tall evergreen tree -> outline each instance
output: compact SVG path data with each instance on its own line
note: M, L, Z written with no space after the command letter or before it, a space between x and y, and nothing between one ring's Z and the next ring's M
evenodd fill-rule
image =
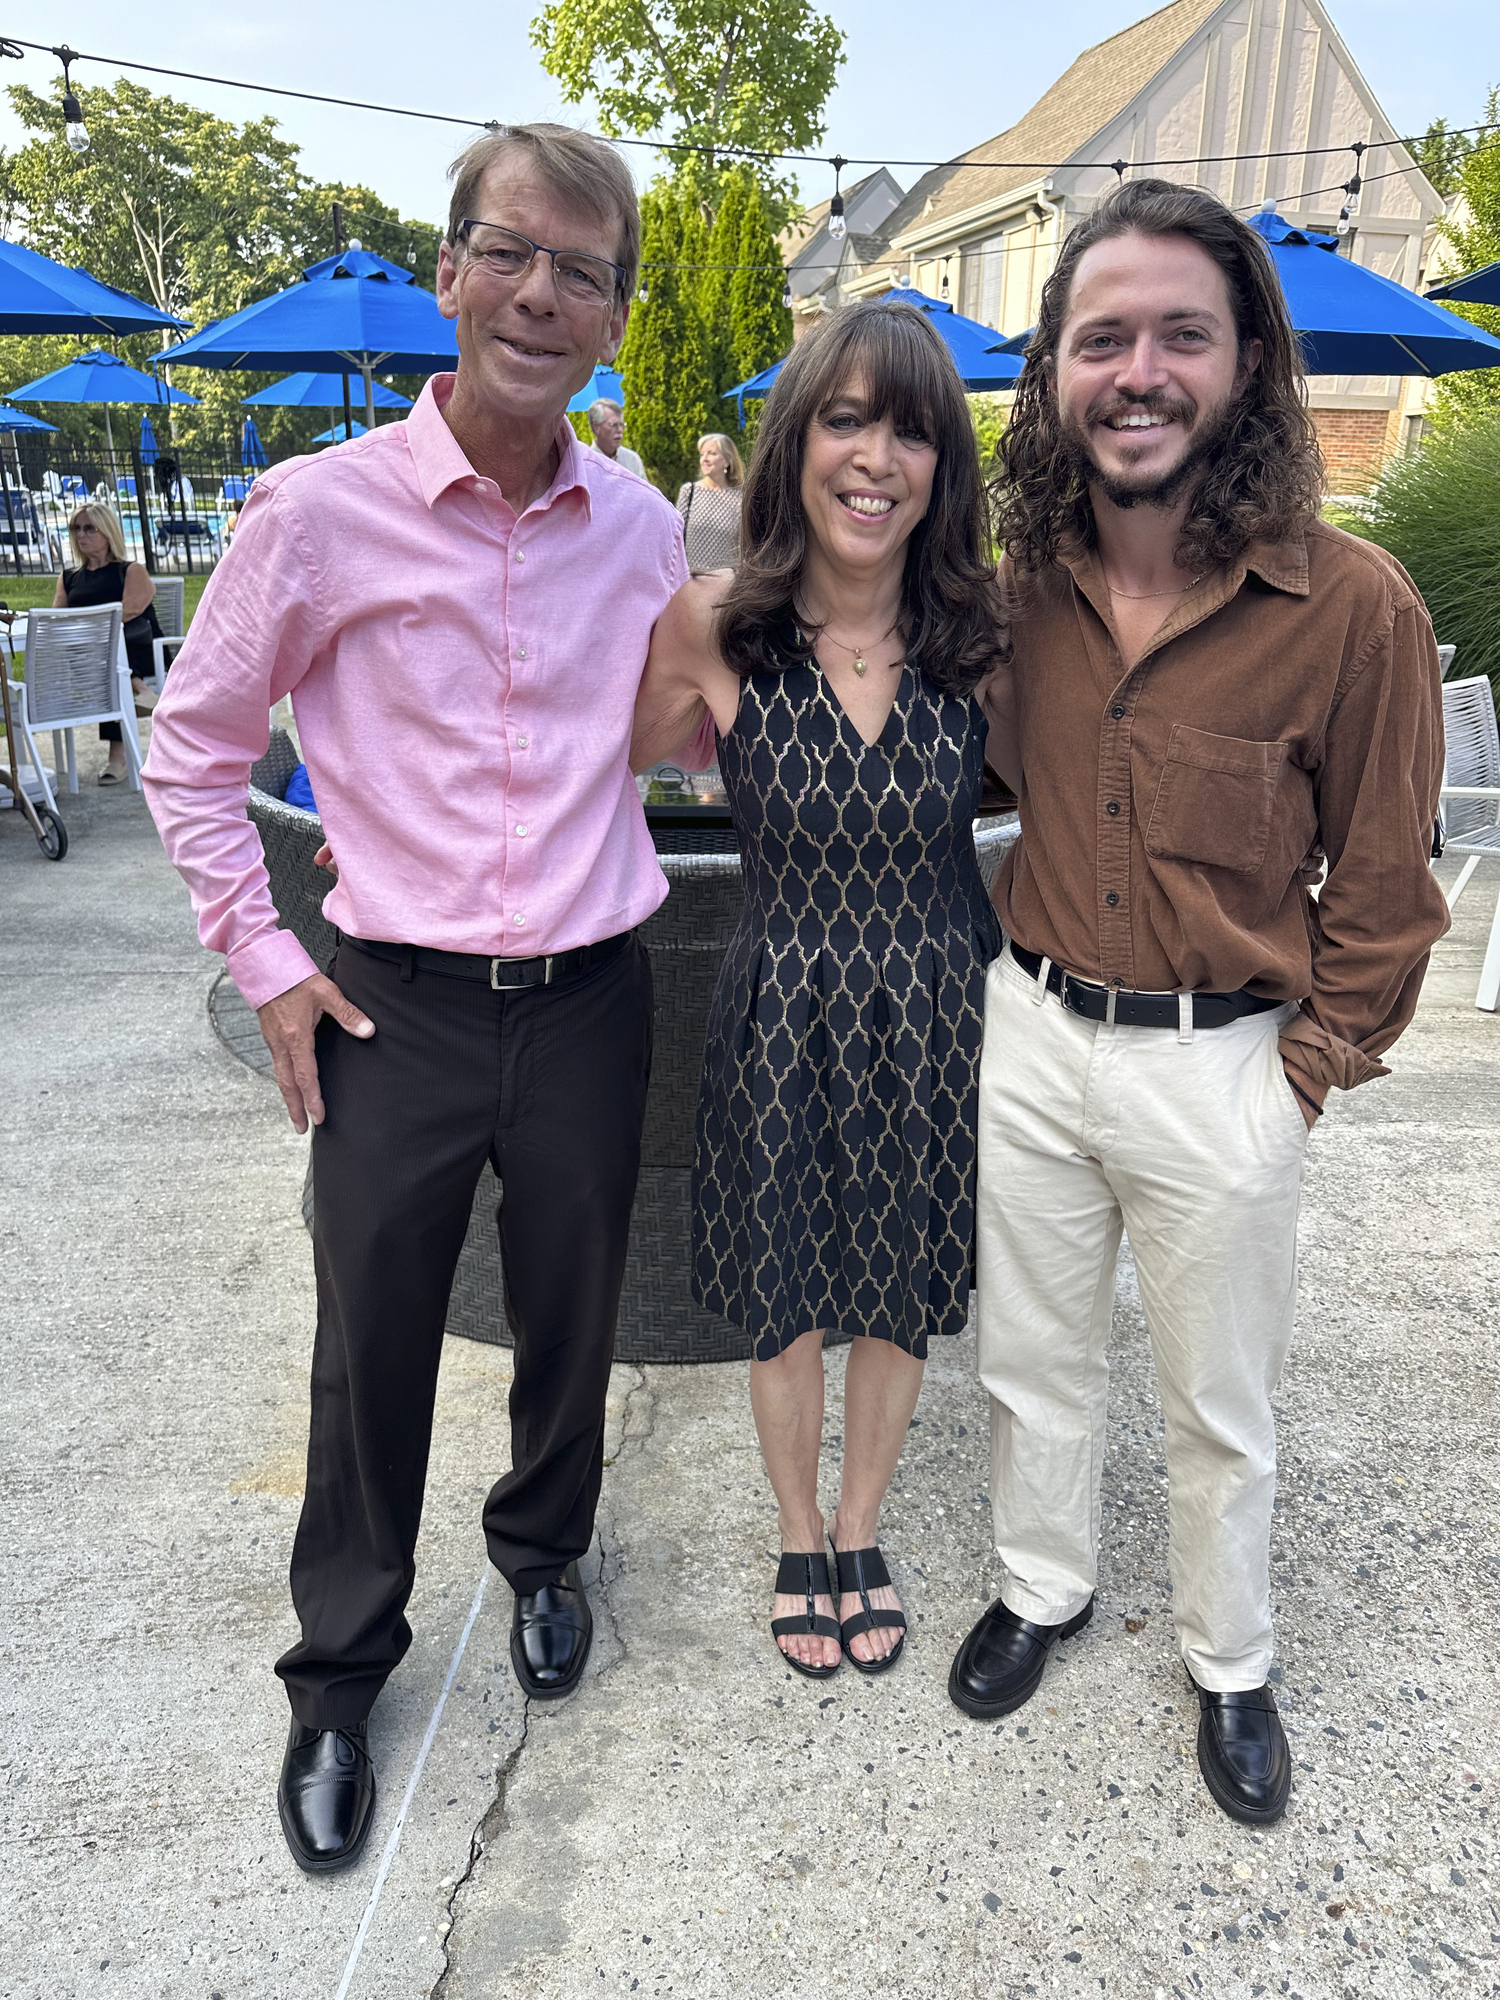
M694 193L673 179L662 179L642 196L642 264L640 286L616 366L623 376L629 436L656 483L673 498L681 481L697 473L696 440L705 430L718 427L708 338L701 306L700 285L708 255L708 230Z
M758 195L752 168L742 162L723 176L709 239L708 268L704 271L699 289L700 305L709 340L714 388L719 397L741 378L736 372L733 333L733 295L739 260L741 231L748 205Z
M751 177L739 228L737 268L733 275L730 304L732 383L745 380L785 354L792 343L791 311L784 303L787 280L773 222L773 209L764 189ZM752 441L762 406L758 400L746 405L746 438Z

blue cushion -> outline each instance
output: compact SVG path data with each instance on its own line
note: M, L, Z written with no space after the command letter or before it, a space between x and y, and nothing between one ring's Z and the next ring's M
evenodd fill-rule
M298 763L289 778L284 795L285 803L315 813L317 809L305 763Z

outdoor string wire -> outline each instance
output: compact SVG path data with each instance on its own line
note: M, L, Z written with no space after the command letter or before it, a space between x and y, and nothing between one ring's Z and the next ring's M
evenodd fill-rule
M444 1709L480 1610L492 1567L486 1561L470 1610L409 1779L395 1823L389 1834L374 1882L334 1999L345 2000L371 1927L426 1762L433 1745Z
M23 47L58 57L66 50L69 62L93 62L118 69L139 71L307 101L480 129L494 127L497 122L345 98L75 51L8 35L0 38L0 55L16 55ZM970 161L961 156L940 160L862 158L775 151L716 142L669 141L620 135L608 142L660 151L695 153L822 165L918 167L928 171L946 167L971 171L1004 170L1056 171L1066 163L1078 170L1116 169L1117 162ZM1320 156L1353 150L1352 142L1322 147L1214 156L1121 162L1126 168L1237 163ZM1365 151L1400 146L1411 149L1424 135L1361 142ZM1452 130L1451 137L1492 132L1493 125L1482 123ZM1422 171L1416 164L1396 172Z

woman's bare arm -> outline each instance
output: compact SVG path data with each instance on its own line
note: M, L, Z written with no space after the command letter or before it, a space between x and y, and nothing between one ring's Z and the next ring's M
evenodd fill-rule
M66 608L67 601L63 579L60 574L57 581L53 601L53 608Z
M630 758L632 770L641 772L679 749L699 732L710 713L718 730L727 734L737 713L740 685L738 677L721 661L714 637L714 617L729 580L728 574L693 578L676 592L654 627L647 663L637 695Z
M154 580L142 564L132 562L127 566L122 599L122 619L126 622L142 615L154 600L155 588Z

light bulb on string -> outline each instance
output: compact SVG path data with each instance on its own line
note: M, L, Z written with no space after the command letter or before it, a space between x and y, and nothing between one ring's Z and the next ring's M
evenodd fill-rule
M950 302L950 292L949 269L950 258L945 257L942 266L939 297L944 302Z
M406 261L409 267L415 267L417 260L417 252L414 237L410 237L406 253Z
M643 304L648 302L649 298L649 290L644 280L639 286L637 294L637 301Z
M829 237L836 242L842 241L848 233L844 201L839 188L839 177L846 162L841 156L835 156L831 162L835 171L835 189L830 202L828 228Z
M88 150L91 140L84 122L80 99L71 85L70 66L72 61L78 59L76 53L65 44L51 51L61 62L63 69L64 92L62 104L65 142L73 153L80 155Z
M793 296L789 284L785 288L782 297L782 302L783 308L790 309L793 304Z

